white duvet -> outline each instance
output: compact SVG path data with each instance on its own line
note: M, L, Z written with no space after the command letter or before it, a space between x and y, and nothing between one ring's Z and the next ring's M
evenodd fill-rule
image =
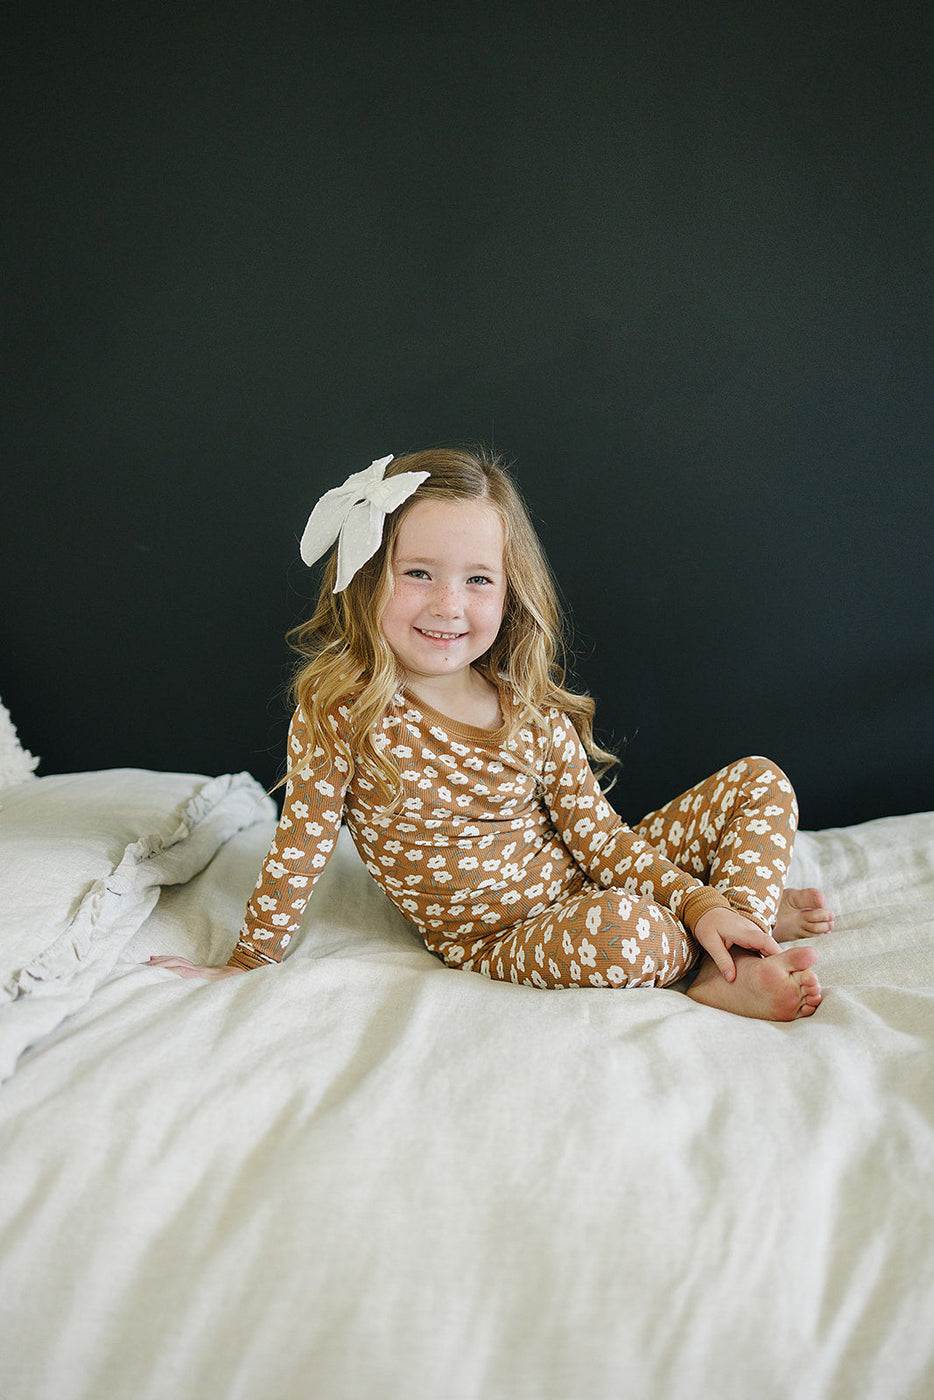
M924 1400L934 1384L934 813L799 837L795 879L823 882L838 913L837 931L819 943L825 1000L814 1018L784 1026L748 1021L696 1005L674 990L539 992L444 968L386 902L344 836L310 904L303 937L284 964L210 985L142 966L152 951L225 959L273 827L258 790L233 820L216 818L213 797L196 788L198 856L187 863L182 835L154 907L113 933L102 957L94 939L42 998L60 1008L23 1053L14 1027L33 997L26 981L0 1021L11 1076L0 1090L0 1390L3 1400L701 1400ZM186 805L173 788L164 832Z

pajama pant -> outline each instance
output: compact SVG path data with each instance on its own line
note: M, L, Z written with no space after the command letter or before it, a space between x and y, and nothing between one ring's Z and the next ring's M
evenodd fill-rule
M545 912L478 942L466 939L456 965L491 977L545 988L667 986L681 978L697 962L701 949L682 923L638 881L638 889L600 885L576 872L566 893ZM787 876L797 827L797 805L791 784L777 766L760 757L750 757L719 771L644 819L632 829L670 862L726 895L732 907L766 931L771 931Z

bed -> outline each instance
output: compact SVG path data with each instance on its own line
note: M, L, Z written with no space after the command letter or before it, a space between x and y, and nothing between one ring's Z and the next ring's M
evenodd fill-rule
M123 770L42 776L14 770L0 790L0 1078L0 1395L5 1400L609 1400L717 1397L740 1400L920 1400L934 1394L934 820L931 812L799 835L793 881L824 885L839 917L820 949L825 1001L812 1019L775 1026L697 1006L676 990L542 992L444 968L378 891L344 832L284 964L206 985L145 964L157 951L225 962L275 822L275 807L253 778Z

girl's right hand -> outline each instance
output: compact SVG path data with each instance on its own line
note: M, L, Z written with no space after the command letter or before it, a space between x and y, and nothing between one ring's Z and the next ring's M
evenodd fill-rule
M158 955L150 958L144 966L157 966L166 968L182 978L200 978L212 981L239 974L247 970L233 966L215 966L197 965L183 957L171 955Z
M736 975L735 963L728 950L735 946L766 956L781 953L781 947L771 935L764 932L751 920L731 908L716 907L705 912L698 920L693 929L694 938L711 958L727 982L732 982Z

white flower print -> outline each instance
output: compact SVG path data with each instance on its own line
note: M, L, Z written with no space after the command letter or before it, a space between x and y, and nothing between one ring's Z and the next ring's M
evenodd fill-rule
M600 973L595 972L590 974L589 979L590 984L596 987L604 987L608 985L605 979Z
M578 954L581 964L585 966L595 967L596 961L596 947L585 938L581 940Z
M611 965L606 968L606 978L610 985L615 986L620 986L624 984L627 979L627 975L623 969L617 965Z
M639 952L639 945L636 939L621 940L620 947L620 955L629 963L634 964Z

